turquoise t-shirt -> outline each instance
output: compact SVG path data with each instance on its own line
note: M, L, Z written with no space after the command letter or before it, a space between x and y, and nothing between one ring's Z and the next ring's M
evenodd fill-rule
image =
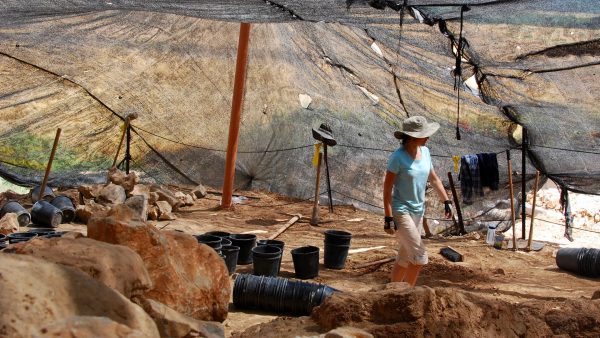
M421 159L415 160L405 151L403 145L390 156L388 161L387 170L396 174L392 195L392 209L393 213L405 214L409 213L419 215L424 214L424 206L426 185L432 166L429 149L425 146L421 146Z

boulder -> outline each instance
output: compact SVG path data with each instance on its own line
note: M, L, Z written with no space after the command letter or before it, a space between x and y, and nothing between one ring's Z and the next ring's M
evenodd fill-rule
M150 206L148 212L148 219L155 221L158 220L159 216L159 210L157 206Z
M205 187L201 184L200 184L194 188L191 193L193 195L197 198L203 198L207 195L207 191Z
M122 186L111 183L101 189L99 196L96 199L97 202L107 204L121 204L125 202L126 198L126 194L125 190Z
M217 322L203 321L197 320L182 314L159 302L149 299L142 299L140 304L145 311L154 319L162 338L163 337L177 338L190 337L224 338L224 329L222 324Z
M144 195L148 197L149 197L150 191L149 187L143 184L136 184L131 192L129 192L130 197L131 196L138 195Z
M110 209L110 207L97 203L93 200L87 200L84 205L80 205L76 207L75 215L76 219L85 224L86 224L93 215L106 215Z
M0 233L3 234L9 234L14 233L19 231L19 225L18 218L17 214L13 213L6 213L0 220Z
M150 316L145 313L143 309L126 298L121 294L77 269L63 265L49 262L39 258L23 255L4 253L0 255L0 264L2 268L0 276L0 328L2 337L29 337L36 334L41 328L53 322L75 316L102 316L141 332L144 337L160 337L156 325Z
M352 327L344 326L345 327L340 327L332 330L324 334L324 338L374 338L374 336L368 332L364 330Z
M183 206L192 206L194 201L191 196L182 192L179 191L175 193L175 195L179 200Z
M149 195L149 203L150 205L154 205L159 199L159 197L158 193L154 192L150 192Z
M157 200L156 205L158 209L159 220L172 220L177 218L171 213L172 209L170 204L168 202L164 201L158 201Z
M135 172L131 172L128 174L126 174L115 167L112 167L109 171L109 180L116 185L122 186L126 192L131 192L140 179Z
M148 197L145 195L136 195L130 197L125 201L125 205L126 205L134 211L134 219L140 221L145 222L148 217Z
M171 206L173 210L177 210L183 203L170 191L169 190L159 186L154 185L150 187L150 191L158 194L158 201L164 201L168 202Z
M15 253L33 256L78 269L95 279L116 290L129 299L142 294L151 288L152 283L149 275L140 256L128 247L106 243L88 238L51 238L49 239L37 239L15 245Z
M43 326L39 329L38 334L35 334L31 337L76 338L95 338L100 337L123 338L145 338L144 332L136 330L105 317L81 316L74 316L65 319L59 320Z
M86 199L94 199L99 196L101 191L104 187L101 185L82 185L78 187L78 192Z
M172 231L160 231L153 226L131 219L132 212L128 207L121 205L112 209L107 217L93 217L88 223L88 237L110 243L128 246L141 256L153 282L153 288L145 293L144 297L158 301L184 314L196 319L211 321L223 321L227 316L231 287L227 269L224 262L213 249L205 245L199 245L195 237L182 232Z

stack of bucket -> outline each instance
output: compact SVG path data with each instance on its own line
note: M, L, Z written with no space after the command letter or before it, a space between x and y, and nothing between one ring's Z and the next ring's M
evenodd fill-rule
M242 309L251 309L296 315L309 315L314 307L318 306L336 290L325 285L298 281L293 281L283 278L250 275L246 274L239 274L235 280L233 294L233 302L236 307Z
M343 269L345 265L350 245L352 234L346 231L334 230L325 230L324 249L324 267L331 269Z
M595 278L600 276L600 250L591 248L562 248L558 250L556 257L556 263L559 268L584 276Z
M196 236L198 242L211 246L217 253L219 253L224 260L228 270L229 276L235 272L240 248L237 246L232 245L232 241L230 238L231 233L220 231L211 231L204 234Z

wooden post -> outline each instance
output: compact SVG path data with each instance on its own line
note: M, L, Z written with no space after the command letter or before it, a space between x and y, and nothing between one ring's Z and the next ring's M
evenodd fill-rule
M57 128L54 141L49 160L46 167L45 173L39 193L38 198L38 200L42 200L44 195L45 189L51 169L53 161L57 147L61 132L61 128Z
M522 148L522 173L521 178L522 176L521 189L521 205L522 235L522 239L525 239L526 227L526 213L525 209L526 201L526 160L528 148L528 135L526 127L522 127L523 131L522 132L522 144L521 142Z
M460 234L462 235L466 234L463 221L462 214L458 198L454 184L452 174L453 173L449 172L447 173L451 190L456 211L458 218L458 222Z
M240 27L237 56L236 69L234 83L232 103L227 150L223 189L221 203L221 208L230 208L232 204L232 198L235 174L235 165L237 154L238 138L240 126L241 112L243 107L244 89L246 77L246 71L249 42L250 28L250 23L241 23Z
M322 155L319 151L318 157L316 173L315 193L314 197L312 215L310 222L310 224L314 226L318 225L319 219L318 210L319 204L319 200L320 176L322 159Z
M127 117L126 116L125 120L123 132L122 132L119 144L113 162L112 167L115 167L117 162L121 147L125 136L127 132L128 126L129 128L129 118Z
M539 180L539 171L536 171L536 175L534 185L533 195L532 206L531 220L530 225L528 241L527 250L531 251L532 238L533 234L533 228L535 215L536 197L538 188Z
M507 160L508 172L509 186L510 196L511 218L512 229L513 251L516 251L517 249L515 222L514 207L514 201L513 196L514 196L512 176L512 166L510 156L510 150L507 150Z

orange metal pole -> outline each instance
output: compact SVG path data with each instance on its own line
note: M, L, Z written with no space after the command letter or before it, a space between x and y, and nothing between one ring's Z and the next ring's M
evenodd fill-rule
M235 172L235 165L237 154L238 139L242 107L243 107L244 90L249 42L250 28L250 23L241 23L240 28L235 76L234 83L228 142L227 152L221 203L221 208L230 208L232 204L232 200Z

